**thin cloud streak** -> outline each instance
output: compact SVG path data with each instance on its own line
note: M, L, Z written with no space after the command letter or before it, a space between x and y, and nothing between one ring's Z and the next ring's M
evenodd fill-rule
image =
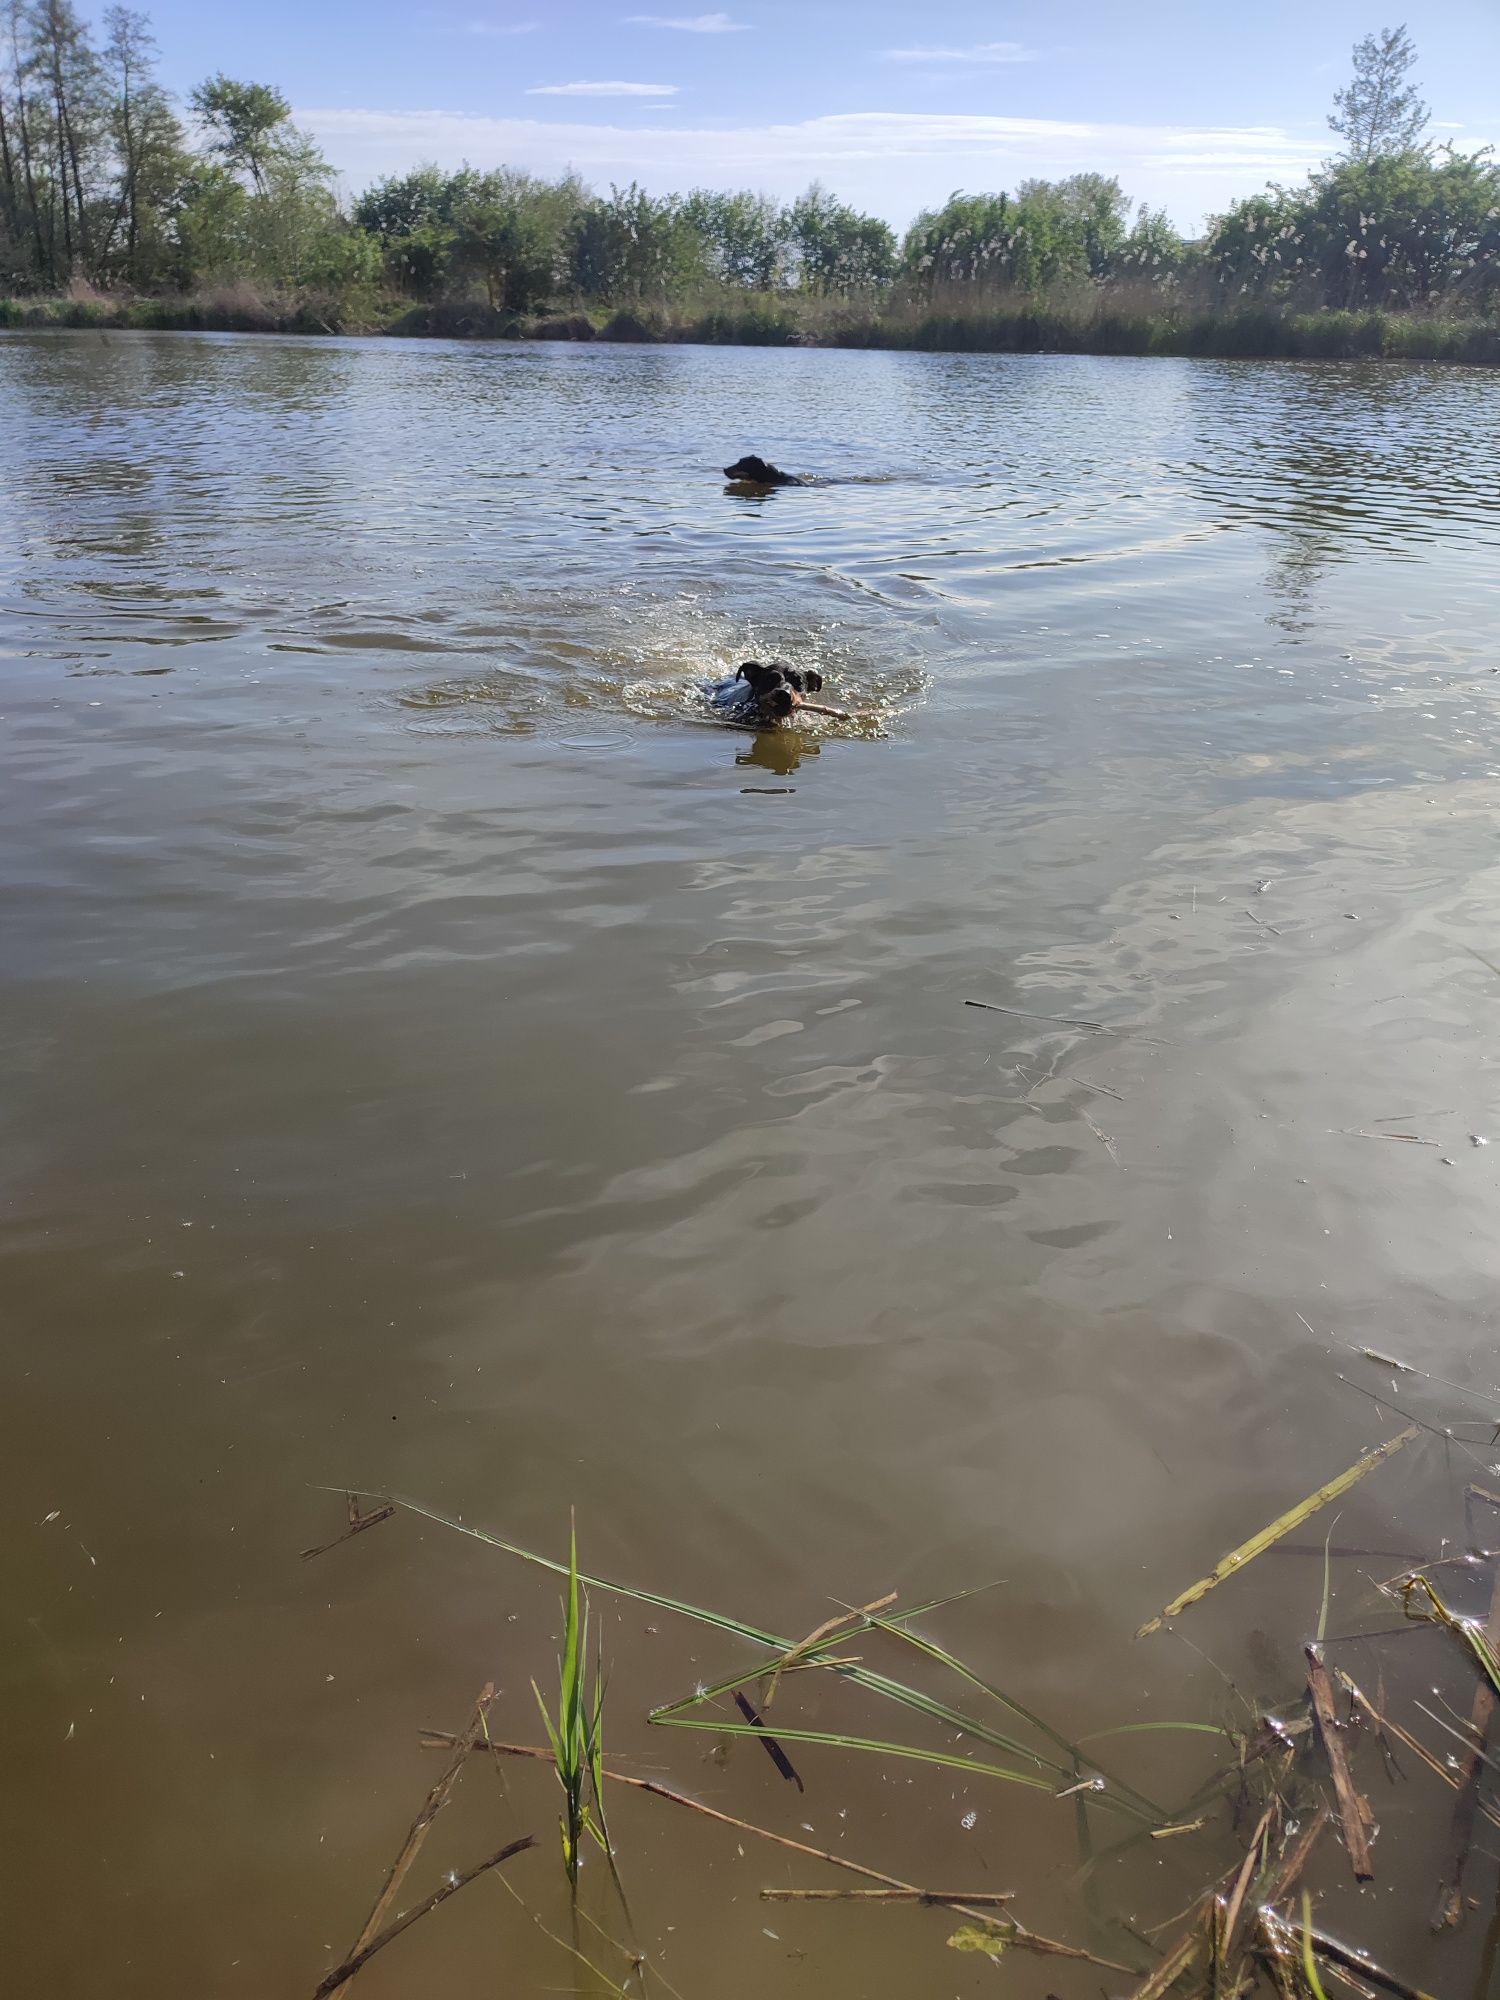
M1326 157L1326 142L1273 127L1138 126L1004 117L871 112L820 117L797 123L719 128L644 123L636 127L569 119L471 117L440 111L416 112L299 108L297 114L354 188L430 160L447 167L514 165L540 174L575 170L599 183L636 181L658 193L701 187L754 188L789 199L817 177L844 199L904 226L919 208L939 205L954 188L1013 188L1021 178L1059 176L1084 170L1118 174L1128 195L1167 208L1181 227L1196 228L1205 214L1276 179L1296 179Z
M665 17L643 14L626 17L626 24L698 34L720 34L748 32L751 24L736 22L727 13L719 12L687 17Z
M677 94L678 85L619 81L577 81L568 83L529 87L525 95L599 99L606 98L660 98ZM467 121L479 125L506 122L481 119Z
M965 48L943 47L921 47L888 49L881 52L884 60L907 64L979 65L1020 63L1037 60L1037 52L1014 42L994 42Z

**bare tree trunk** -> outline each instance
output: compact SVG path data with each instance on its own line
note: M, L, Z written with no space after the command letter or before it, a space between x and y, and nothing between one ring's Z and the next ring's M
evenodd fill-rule
M17 220L17 207L14 166L11 150L3 95L0 95L0 172L3 172L4 182L5 205L11 231L15 232Z
M40 208L37 202L24 83L24 75L18 40L17 16L12 13L11 24L12 53L17 103L17 127L23 166L23 175L27 201L31 214L36 253L38 281L54 276L55 261L43 237Z

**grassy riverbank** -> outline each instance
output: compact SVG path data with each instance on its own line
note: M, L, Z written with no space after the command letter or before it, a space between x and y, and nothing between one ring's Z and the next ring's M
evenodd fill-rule
M0 329L187 330L489 339L691 343L976 352L1053 352L1220 357L1375 358L1500 365L1500 321L1481 317L1393 311L1299 311L1263 304L1226 312L1108 288L1078 296L965 300L945 308L905 301L871 306L785 294L728 293L679 306L613 312L575 309L525 315L494 309L478 298L419 304L373 290L263 295L246 285L179 295L0 299Z

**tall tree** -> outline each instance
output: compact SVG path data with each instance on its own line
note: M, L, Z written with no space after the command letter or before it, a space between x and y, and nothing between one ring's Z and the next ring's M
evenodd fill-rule
M1430 109L1407 78L1418 58L1404 25L1364 37L1353 49L1354 76L1349 84L1335 95L1335 110L1329 115L1328 126L1345 140L1346 158L1364 165L1379 157L1419 148L1430 117Z
M35 253L35 277L39 280L55 275L55 261L50 235L43 231L41 206L38 196L33 127L33 111L26 92L35 70L31 54L22 42L23 15L20 0L8 0L5 22L14 91L16 139L22 166L22 187L29 216Z
M65 264L70 274L90 261L90 221L84 183L84 159L91 150L98 109L98 64L85 25L68 0L34 0L29 19L33 66L49 101L53 120L52 143L61 208Z
M108 37L101 56L108 97L108 117L116 164L114 202L100 256L137 285L162 276L167 250L167 230L189 170L184 137L168 95L155 76L156 44L146 15L122 5L111 5L103 15ZM123 226L123 251L114 249Z
M284 143L291 108L287 99L272 86L237 81L220 72L193 90L189 104L207 131L207 152L218 157L231 171L248 178L255 193L265 193L269 166Z

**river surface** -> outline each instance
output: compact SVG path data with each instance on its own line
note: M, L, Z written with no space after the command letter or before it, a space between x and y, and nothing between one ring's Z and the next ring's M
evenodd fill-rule
M1379 1553L1331 1559L1330 1636L1399 1622L1368 1583L1463 1535L1460 1486L1486 1462L1426 1436L1179 1624L1139 1643L1134 1628L1218 1556L1400 1426L1370 1391L1440 1426L1496 1406L1363 1360L1366 1345L1467 1387L1493 1384L1500 1249L1500 383L1442 367L26 334L0 340L0 1934L11 1990L63 2000L307 1994L353 1939L440 1763L417 1730L461 1728L482 1682L497 1683L496 1736L541 1740L530 1680L556 1683L557 1584L428 1520L398 1517L306 1563L344 1524L343 1488L396 1492L557 1555L574 1505L584 1567L800 1637L842 1604L994 1586L921 1627L1072 1738L1141 1720L1233 1720L1296 1698L1322 1591L1323 1539ZM597 1593L614 1750L724 1810L929 1886L1015 1890L1026 1923L1112 1954L1180 1909L1244 1844L1227 1821L1080 1871L1076 1806L944 1769L801 1745L799 1796L752 1743L646 1729L643 1711L756 1657L733 1638ZM841 1878L654 1800L625 1795L613 1824L640 1941L684 2000L1100 1991L1110 1975L958 1956L943 1913L761 1903L762 1885ZM467 1890L370 1965L361 1996L610 1991L527 1919L567 1929L550 1778L472 1766L397 1904L524 1831L540 1849ZM1392 1790L1368 1751L1382 1879L1357 1898L1335 1848L1321 1874L1341 1926L1444 1995L1483 1990L1483 1915L1438 1945L1425 1925L1451 1798L1417 1766ZM768 652L819 666L853 723L758 739L705 715L699 682ZM954 1747L904 1713L808 1675L776 1696L782 1722ZM1435 1631L1339 1654L1347 1666L1469 1704L1465 1670ZM1203 1738L1162 1733L1107 1746L1145 1791L1184 1798L1215 1760ZM749 448L824 480L759 499L728 494L717 468ZM925 1666L878 1635L858 1650L890 1672Z

